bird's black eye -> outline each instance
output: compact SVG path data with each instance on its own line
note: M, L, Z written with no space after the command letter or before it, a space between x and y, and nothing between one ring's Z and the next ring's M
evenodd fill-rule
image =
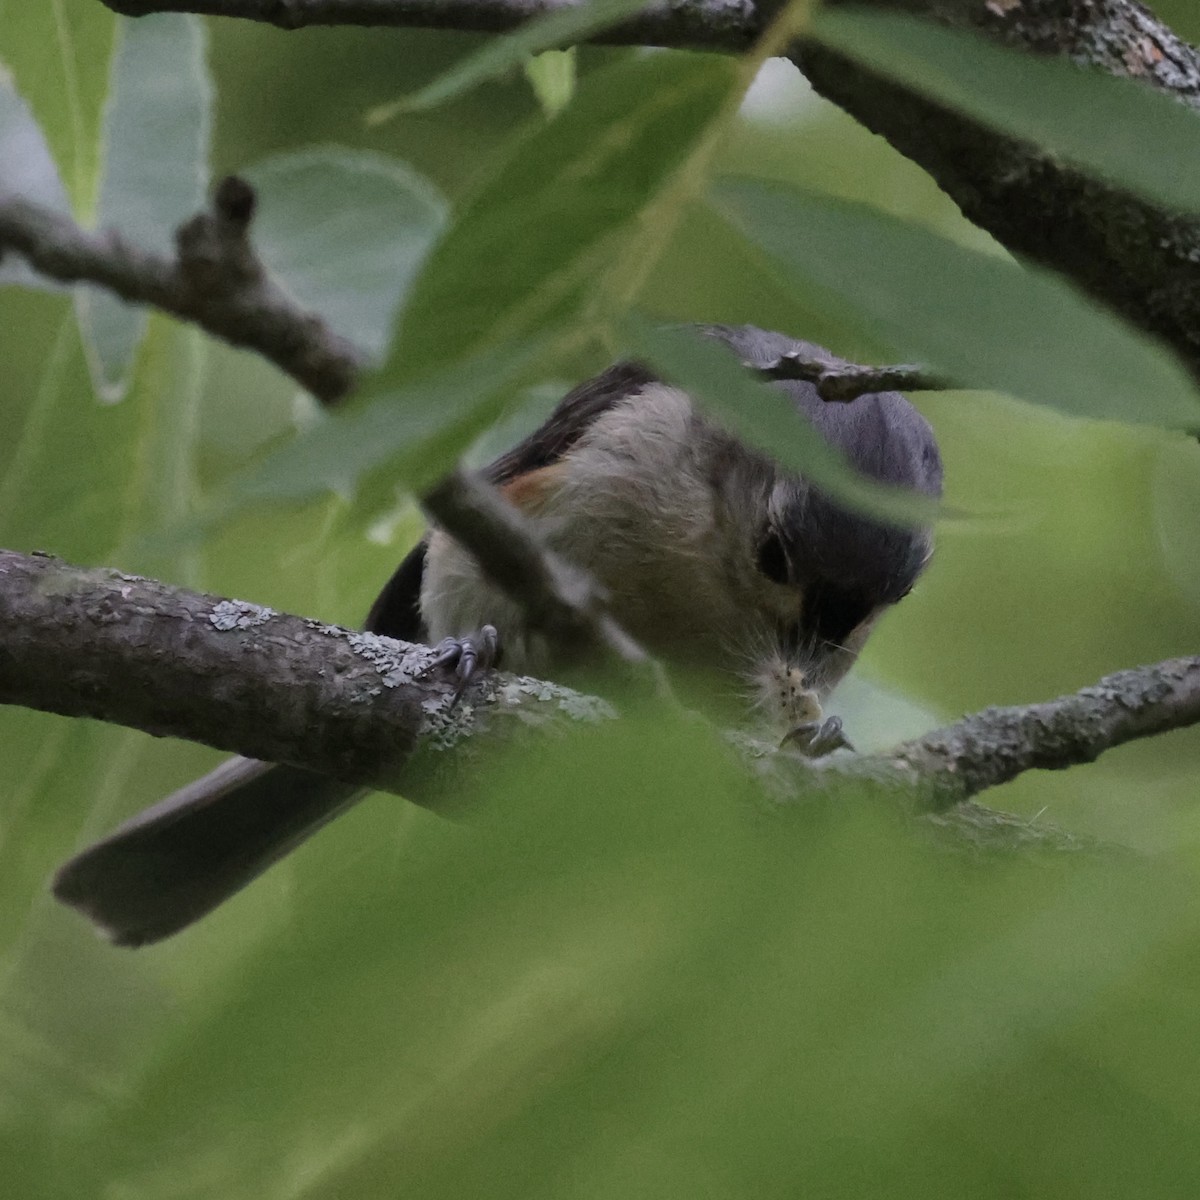
M779 584L787 584L789 580L789 564L785 548L778 534L769 530L757 550L757 568L767 579Z
M817 583L810 590L805 601L804 612L805 624L820 641L836 646L841 645L852 632L856 628L870 616L874 606L870 597L857 589L841 587L826 583Z

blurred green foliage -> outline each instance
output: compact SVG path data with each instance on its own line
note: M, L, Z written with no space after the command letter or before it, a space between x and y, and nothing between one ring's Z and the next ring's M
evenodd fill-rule
M1185 212L1200 209L1200 186L1187 165L1200 157L1200 136L1192 112L1176 98L1133 81L1141 74L1149 74L1164 56L1149 39L1129 52L1126 61L1131 80L1102 73L1067 69L1056 59L1024 54L977 37L966 31L913 21L901 13L852 8L820 11L813 23L813 36L876 70L992 128L1015 134L1061 158L1109 178L1131 191ZM1154 155L1144 152L1148 142L1156 147ZM1048 88L1055 102L1046 106Z
M1186 1196L1200 1185L1195 1014L1200 995L1196 731L1140 743L1058 776L1030 775L988 797L999 806L1112 839L1153 855L1084 865L1022 860L974 864L932 848L873 806L763 812L737 768L695 728L633 724L493 768L466 830L383 796L368 801L191 932L137 956L107 948L45 896L45 878L66 853L216 760L212 751L11 708L0 714L0 1174L6 1195L29 1197L355 1197ZM912 165L811 94L790 66L771 62L705 159L722 107L671 109L672 81L699 80L708 100L737 86L723 60L583 47L575 57L579 84L554 130L519 73L377 127L365 114L432 81L487 39L417 31L277 30L208 23L214 138L196 163L286 182L267 227L281 278L364 334L416 274L448 196L451 220L415 295L440 297L418 325L423 355L470 375L470 351L516 330L552 345L523 382L568 384L602 363L618 333L631 258L644 270L635 303L661 317L752 322L821 341L849 357L892 358L897 332L944 310L941 283L913 260L890 326L863 320L851 271L845 312L738 235L705 204L710 179L736 175L861 203L962 247L1001 255ZM0 287L0 544L122 567L353 625L419 529L403 467L447 461L504 397L467 396L453 426L363 479L287 504L242 503L204 537L170 538L273 456L302 475L301 445L377 449L386 396L443 396L385 374L336 427L269 366L156 315L149 319L126 398L97 404L70 296ZM1079 415L1138 409L1137 379L1124 378L1072 412L981 392L918 396L943 445L950 509L931 572L877 632L841 703L856 742L877 746L988 703L1022 703L1074 689L1111 670L1195 650L1200 624L1200 445L1176 432ZM38 6L0 0L0 58L40 126L78 216L93 212L106 156L101 133L117 22L93 0ZM599 121L622 179L589 211L587 189L564 186L555 212L539 208L557 160L588 163ZM563 289L541 253L550 242L595 272L597 300ZM1050 313L1036 355L1108 353ZM498 307L485 337L455 318L474 285ZM384 270L371 282L340 264L373 262L358 211L369 213ZM489 379L512 397L506 428L529 422L533 393ZM439 404L413 402L389 431L425 430ZM686 186L674 186L659 151L687 156ZM472 262L469 236L506 210ZM608 79L626 82L602 113ZM303 219L320 211L322 242ZM647 211L654 242L636 237Z

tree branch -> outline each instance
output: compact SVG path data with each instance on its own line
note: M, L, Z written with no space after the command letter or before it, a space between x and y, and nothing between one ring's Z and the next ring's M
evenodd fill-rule
M494 744L537 740L564 726L610 718L614 713L605 702L544 681L495 673L452 709L452 680L421 674L432 656L428 649L110 571L74 568L48 556L0 551L0 702L125 725L159 736L176 736L255 758L284 762L436 805ZM1032 768L1058 769L1086 762L1127 741L1200 723L1200 656L1120 672L1072 695L1030 706L987 710L879 755L837 754L816 762L739 736L738 743L774 796L791 804L813 796L877 794L901 799L913 813L941 813ZM991 823L980 810L968 807L951 819L975 845L994 840L1054 843L1052 848L1083 848L1087 842L1001 815Z
M1200 378L1200 297L1195 265L1200 253L1200 220L1164 211L878 76L815 42L801 42L790 55L817 90L924 168L954 200L968 219L992 233L1007 249L1059 272L1139 326L1172 346L1195 377ZM827 0L831 3L866 3L973 30L998 42L1141 82L1200 109L1200 55L1134 0L853 0ZM260 21L291 29L311 25L345 24L506 32L535 16L561 8L568 0L103 0L111 9L132 16L165 11L185 11ZM677 0L652 4L632 20L596 34L595 42L742 52L760 35L774 6L746 0Z
M420 803L445 794L491 743L535 739L565 726L615 715L604 702L543 681L495 673L452 707L453 681L439 674L422 675L432 656L428 648L284 614L252 604L195 593L117 571L74 568L50 556L0 552L0 701L73 717L89 717L139 729L156 736L182 737L238 754L303 767L366 786L399 791Z
M132 245L114 231L86 232L65 215L18 198L0 198L0 257L8 250L19 254L39 273L63 283L87 282L103 286L128 302L148 304L199 326L236 346L256 350L324 402L335 403L349 391L366 356L345 339L333 333L320 317L297 306L268 276L248 237L255 197L248 185L231 176L216 186L211 208L187 220L176 233L177 256L172 260Z
M990 708L877 755L859 755L838 771L874 781L907 794L912 804L923 811L941 812L1032 769L1058 770L1095 761L1104 752L1131 741L1200 723L1200 655L1173 659L1112 674L1079 691L1049 701L1022 706Z
M302 309L270 281L248 235L256 196L248 184L234 176L217 184L211 209L189 219L176 231L177 257L174 262L135 246L113 230L88 233L56 210L17 198L0 199L0 258L6 250L22 255L39 273L63 283L85 282L107 288L126 301L153 305L239 347L257 351L328 405L338 402L351 391L366 360L365 352L329 330L321 318ZM872 366L852 363L832 354L807 356L795 351L756 371L767 378L811 380L825 400L842 403L873 390L941 390L952 384L916 365ZM547 582L553 574L560 598L573 595L575 634L605 643L628 663L645 659L631 639L583 613L597 598L594 583L583 589L568 580L565 563L543 573ZM480 486L461 477L447 481L424 498L425 507L444 525L465 516L464 505L477 510L468 521L512 525L512 516L500 517L494 500L483 501ZM466 533L458 539L475 548Z
M743 363L765 378L780 380L801 380L813 383L822 399L832 403L847 403L865 394L886 391L908 391L945 390L956 386L952 381L916 364L869 366L852 363L828 352L813 354L791 351L764 366L751 363Z
M458 467L422 497L422 505L433 520L470 552L486 575L509 596L520 603L530 623L568 653L597 651L629 666L635 679L644 679L659 696L670 694L663 670L606 610L606 595L591 576L543 546L521 513L476 475Z
M1171 345L1195 378L1200 379L1200 293L1195 266L1200 253L1200 220L1170 212L1080 172L1035 148L996 132L878 76L819 44L803 43L791 55L816 89L928 172L971 222L987 230L1010 251L1061 273L1133 323ZM1133 0L1023 0L1016 4L978 0L864 0L878 8L919 14L951 26L968 28L1001 43L1036 54L1064 58L1080 66L1134 80L1171 95L1191 108L1200 108L1200 54Z
M315 26L414 27L492 33L506 32L529 20L564 8L571 0L101 0L110 10L133 18L159 12L186 12L266 23L288 31ZM594 40L605 44L658 46L740 52L750 46L764 27L763 9L752 0L658 0L632 18L604 30Z

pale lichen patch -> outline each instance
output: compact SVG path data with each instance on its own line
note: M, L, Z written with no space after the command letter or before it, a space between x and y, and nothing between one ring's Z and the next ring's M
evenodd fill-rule
M617 719L618 714L615 708L602 698L587 694L570 692L558 698L558 708L574 720L595 723L605 720Z
M606 701L598 697L581 693L549 681L526 676L517 676L508 680L502 688L497 690L493 699L511 708L533 700L545 704L556 704L559 710L572 719L589 722L612 719L617 716L616 710Z
M412 682L422 674L432 660L433 653L428 647L399 641L368 632L355 632L347 635L350 646L358 656L373 664L381 677L381 681L385 687L392 688Z
M219 631L231 631L235 629L248 629L264 624L277 614L272 608L234 599L219 601L209 615L209 622Z
M338 625L334 625L311 618L304 618L305 627L323 636L339 638L347 637L350 631Z
M452 693L428 698L421 703L423 714L419 735L424 745L434 750L446 750L455 748L470 732L474 724L474 708L470 705L453 705Z

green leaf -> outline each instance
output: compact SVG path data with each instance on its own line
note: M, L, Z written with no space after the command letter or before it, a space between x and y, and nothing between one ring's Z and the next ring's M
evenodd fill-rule
M118 565L194 586L199 582L195 547L164 545L156 555L137 555L134 544L146 529L159 526L166 515L180 521L188 513L195 489L195 439L207 341L199 332L157 315L152 317L134 385L126 402L116 407L87 403L88 375L77 327L66 296L51 302L36 298L46 309L7 314L6 332L45 345L44 364L32 395L24 387L7 396L9 436L15 444L0 479L0 545L46 547L72 561ZM15 1089L31 1101L57 1073L51 1062L62 1046L40 1002L15 1021L13 1005L44 994L51 985L43 953L24 953L54 916L45 887L47 873L66 848L97 836L130 811L130 798L164 760L143 735L94 722L71 722L10 706L0 713L0 772L5 776L3 813L0 817L0 946L17 948L4 958L5 985L0 1006L0 1056L12 1066L18 1043L21 1068L4 1074L10 1101ZM106 1036L73 1048L98 1072L114 1045L136 1054L147 1035L119 1022ZM95 956L99 944L86 935L70 953L75 981L102 988L113 980L111 964ZM138 987L128 994L135 1025L153 1021L152 993Z
M70 202L45 139L28 105L18 93L4 68L0 65L0 195L20 197L65 213L70 212ZM0 284L17 284L59 291L59 286L39 275L14 254L0 259Z
M623 720L612 729L490 762L479 790L487 815L469 829L421 817L392 797L369 800L180 939L137 954L77 950L89 940L76 915L59 910L42 921L0 1028L8 1083L9 1192L26 1200L98 1195L246 1200L591 1200L828 1197L928 1198L1106 1195L1105 1179L1137 1178L1128 1195L1179 1197L1200 1169L1190 1036L1200 984L1193 948L1200 914L1186 858L1049 864L1034 853L961 858L924 845L880 804L747 815L744 773L699 730Z
M118 561L128 569L157 570L175 579L181 576L179 560L164 561L161 549L153 560L136 558L131 548L140 535L169 519L180 520L187 514L194 488L194 459L198 393L203 377L202 335L157 314L151 321L143 355L128 402L114 408L80 402L87 389L87 368L74 321L64 314L56 332L47 332L46 364L40 384L23 413L13 413L11 437L17 443L0 484L0 544L51 548L69 560L88 562Z
M109 88L109 66L117 17L100 4L53 0L32 4L19 0L0 0L0 57L9 69L17 90L28 103L49 146L77 219L86 222L92 216L100 157L99 145L102 104Z
M566 107L574 95L577 83L577 56L575 46L564 50L547 50L532 57L524 63L523 70L546 116L553 117Z
M126 403L139 411L134 447L136 454L118 492L123 501L122 543L114 552L115 561L132 561L133 548L147 530L188 521L200 497L197 471L201 401L211 343L199 329L177 323L160 314L152 313ZM137 556L138 571L198 587L200 567L195 548L181 541L178 545L161 545L153 556Z
M199 18L181 14L157 14L121 23L112 65L112 83L105 112L102 174L96 212L97 226L116 228L134 244L162 253L171 252L173 230L203 204L208 182L208 156L211 133L212 86L205 63L205 29ZM118 401L128 388L133 361L146 327L146 313L96 289L79 289L77 308L95 391L106 402Z
M995 45L979 36L893 13L821 8L809 32L816 39L876 71L992 127L1037 144L1155 202L1200 212L1200 118L1195 109L1152 87L1057 60ZM1149 38L1129 45L1125 61L1132 75L1152 78L1164 57L1155 43Z
M830 446L795 408L785 393L759 380L744 367L728 347L690 328L659 328L632 317L622 327L631 352L701 402L727 428L854 509L890 521L915 525L930 521L938 514L938 502L909 490L883 485L856 472L841 453Z
M689 155L739 83L736 65L723 59L681 55L657 55L628 61L588 77L572 104L549 123L540 118L517 139L495 177L465 206L433 252L413 290L387 374L423 369L532 332L550 320L560 326L597 287L597 277L614 256L619 238Z
M262 499L296 501L329 492L351 494L363 478L385 467L398 485L416 493L444 474L495 416L547 349L545 341L518 345L461 362L401 390L383 392L327 417L240 477L234 479L203 520L205 525L226 519L245 500Z
M17 196L62 212L70 212L69 199L46 140L29 106L16 89L9 74L0 65L0 195Z
M398 160L338 147L274 156L243 172L260 194L254 225L254 244L269 269L300 303L318 312L337 331L373 355L382 356L393 327L396 310L445 221L446 203L433 185Z
M1001 391L1080 416L1193 428L1200 424L1200 403L1187 377L1169 353L1050 274L960 247L930 232L860 206L757 180L721 183L715 190L715 206L768 257L767 267L795 290L817 293L853 330L889 342L898 358L922 361L969 387Z
M1200 606L1200 508L1200 447L1194 439L1179 438L1160 448L1155 460L1151 484L1154 525L1163 566L1175 584L1193 605Z
M468 91L479 84L523 65L529 56L584 40L591 35L632 15L645 7L644 0L591 0L560 9L530 20L512 33L492 38L477 51L465 57L414 95L373 109L367 116L368 124L378 124L402 114L428 110Z

